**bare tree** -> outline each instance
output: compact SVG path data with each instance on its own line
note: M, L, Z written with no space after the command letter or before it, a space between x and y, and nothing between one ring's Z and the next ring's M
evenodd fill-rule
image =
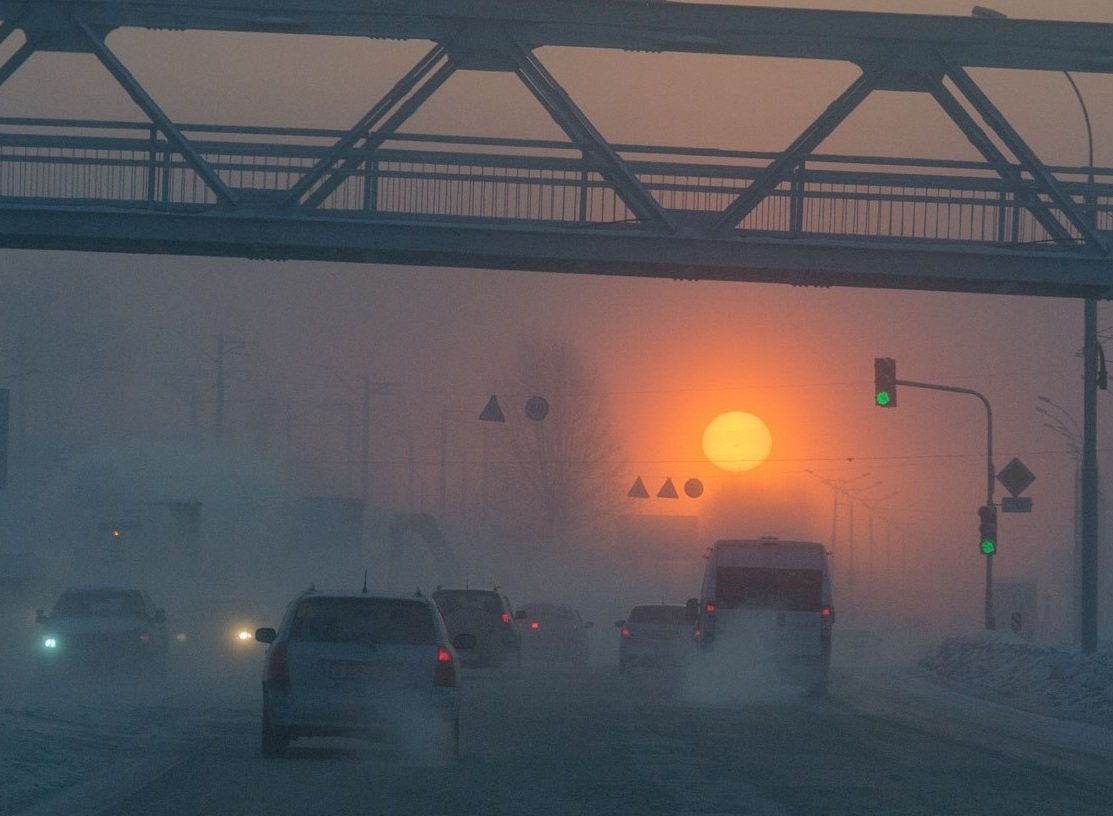
M532 396L544 397L550 408L543 420L529 420L523 411L508 411L506 483L500 515L506 530L523 548L583 550L597 540L620 505L619 447L607 398L598 387L595 373L575 347L566 343L533 340L522 344L517 363L515 393L507 396L522 406Z

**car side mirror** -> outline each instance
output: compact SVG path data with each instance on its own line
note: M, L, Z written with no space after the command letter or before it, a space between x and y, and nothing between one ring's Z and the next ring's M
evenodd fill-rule
M615 621L614 626L619 629L623 628L626 624L626 619L622 619Z
M475 635L468 633L461 633L452 639L452 644L455 649L466 650L474 649L477 643L477 639Z
M153 620L157 623L164 623L166 620L166 614L164 609L157 608L154 613Z
M45 624L49 622L49 618L42 609L37 609L35 613L35 622L38 624Z
M274 628L266 627L256 629L255 634L256 641L269 644L274 642L278 636Z

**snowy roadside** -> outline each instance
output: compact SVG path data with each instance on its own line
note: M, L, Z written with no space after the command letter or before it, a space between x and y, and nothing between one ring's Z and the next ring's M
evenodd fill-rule
M985 634L976 636L950 638L942 642L935 654L918 661L921 669L973 694L1036 713L1113 729L1113 651L1099 651L1090 655L1043 646L1038 646L1008 635Z
M233 717L248 717L246 709L227 706L199 707L181 693L169 693L134 687L105 690L66 699L51 699L40 691L6 700L0 716L0 816L78 816L99 811L174 766L195 750L214 726Z

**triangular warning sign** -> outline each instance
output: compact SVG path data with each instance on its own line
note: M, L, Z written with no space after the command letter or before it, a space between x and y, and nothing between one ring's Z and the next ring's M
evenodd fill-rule
M658 492L656 497L675 499L680 498L670 477L666 479L664 483Z
M478 418L482 421L493 422L505 422L505 418L502 410L497 400L496 395L492 395Z
M638 476L626 495L629 497L638 498L648 498L649 496L648 492L640 476Z

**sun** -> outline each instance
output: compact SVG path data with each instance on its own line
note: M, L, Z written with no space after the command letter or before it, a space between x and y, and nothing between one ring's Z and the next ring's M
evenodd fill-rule
M744 412L734 411L721 414L709 423L703 433L702 446L707 459L720 468L731 472L742 472L756 468L768 458L772 447L772 436L767 426L758 416Z

